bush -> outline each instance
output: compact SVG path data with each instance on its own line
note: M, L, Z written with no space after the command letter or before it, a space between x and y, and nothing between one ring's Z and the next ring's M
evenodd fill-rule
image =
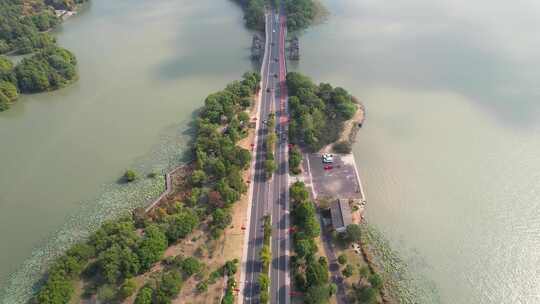
M339 264L342 265L343 265L347 263L347 259L346 255L342 254L340 256L339 254L338 260L337 258Z
M352 266L349 264L347 264L345 268L342 272L342 273L345 277L349 277L353 275L354 270Z
M207 291L208 289L208 285L207 281L203 281L199 282L196 286L196 288L199 293L203 293Z
M196 259L192 257L187 257L189 258L184 259L181 265L181 268L185 276L189 277L201 271L202 267L202 264Z
M114 287L110 285L103 285L98 288L97 293L97 299L103 303L111 303L115 300L116 296L116 291Z
M132 182L136 180L137 178L137 173L133 170L131 170L127 169L123 176L124 180L128 182Z
M121 299L125 299L131 296L135 292L136 288L136 284L134 280L133 279L129 279L125 281L124 282L119 291L119 296Z
M134 304L152 304L152 300L154 291L151 286L147 285L144 286L144 287L140 289L134 302Z
M383 283L383 281L381 277L377 273L373 273L375 274L370 275L368 279L368 280L372 287L376 289L380 289L382 287Z

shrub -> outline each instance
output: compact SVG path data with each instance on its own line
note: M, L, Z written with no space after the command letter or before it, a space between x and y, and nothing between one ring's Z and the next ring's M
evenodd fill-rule
M137 179L137 175L135 171L133 170L129 170L128 168L124 174L124 180L128 182L132 182L136 180Z
M349 264L347 264L345 268L342 272L342 273L345 277L349 277L353 275L353 271L354 271L352 266Z
M97 291L97 299L103 303L111 303L115 300L116 296L116 291L114 287L110 285L106 284L107 285L100 286Z
M140 289L134 302L134 304L152 304L152 299L154 291L151 286L147 285L144 286L144 287Z
M339 264L342 265L343 265L347 263L347 259L346 255L342 254L340 256L339 254L338 260L337 258Z
M196 285L197 292L198 291L200 293L206 292L208 289L208 285L207 281L202 281L200 282Z
M181 268L183 272L184 275L188 277L193 275L193 274L197 273L202 270L202 265L197 259L192 257L188 257L182 261Z

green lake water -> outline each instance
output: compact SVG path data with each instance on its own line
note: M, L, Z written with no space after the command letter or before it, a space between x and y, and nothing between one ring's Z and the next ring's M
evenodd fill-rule
M13 108L0 114L0 294L0 303L20 303L25 298L30 282L35 281L44 262L73 240L85 235L101 221L145 202L163 190L162 179L144 179L132 185L119 185L115 182L127 168L135 168L143 174L153 171L163 172L181 161L188 142L193 115L208 94L221 88L228 82L236 79L252 67L249 57L251 34L243 28L242 11L231 1L183 1L161 0L154 1L126 0L115 1L93 0L79 15L67 20L55 33L60 44L74 52L78 57L80 78L76 84L56 92L23 96Z
M294 67L320 81L329 82L347 88L363 102L367 109L367 119L353 149L368 198L367 220L380 230L405 263L417 284L419 303L540 303L540 56L539 50L540 7L537 1L435 1L421 0L399 1L334 1L324 0L330 14L327 21L303 34L300 40L301 61Z

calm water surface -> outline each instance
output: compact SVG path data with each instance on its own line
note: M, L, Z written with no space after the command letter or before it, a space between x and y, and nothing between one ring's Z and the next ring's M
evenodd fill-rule
M0 303L17 303L29 280L35 279L40 262L101 220L130 206L139 204L160 190L160 180L144 180L133 186L114 185L116 180L127 167L135 167L144 172L164 170L178 161L189 137L188 123L192 121L193 112L201 106L206 95L223 87L227 82L239 78L244 71L252 69L248 59L251 36L243 27L241 12L232 1L119 0L115 1L93 0L80 15L68 20L57 33L59 43L74 52L78 56L81 79L75 85L57 92L25 96L10 110L0 114L0 285Z
M351 90L367 106L367 121L354 149L368 197L368 220L382 231L402 257L414 275L424 277L425 303L540 303L540 51L540 1L446 1L410 0L406 1L326 0L330 15L326 23L306 32L300 40L302 58L297 68L319 81L335 83Z

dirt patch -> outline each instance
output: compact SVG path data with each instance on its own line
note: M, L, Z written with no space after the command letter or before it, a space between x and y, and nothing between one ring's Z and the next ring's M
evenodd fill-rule
M353 117L349 120L345 121L343 125L343 129L338 140L335 142L347 142L351 144L355 142L356 135L359 129L359 125L363 123L365 118L365 109L363 105L359 103L357 110ZM328 153L332 152L332 147L334 143L332 143L320 149L319 153Z

